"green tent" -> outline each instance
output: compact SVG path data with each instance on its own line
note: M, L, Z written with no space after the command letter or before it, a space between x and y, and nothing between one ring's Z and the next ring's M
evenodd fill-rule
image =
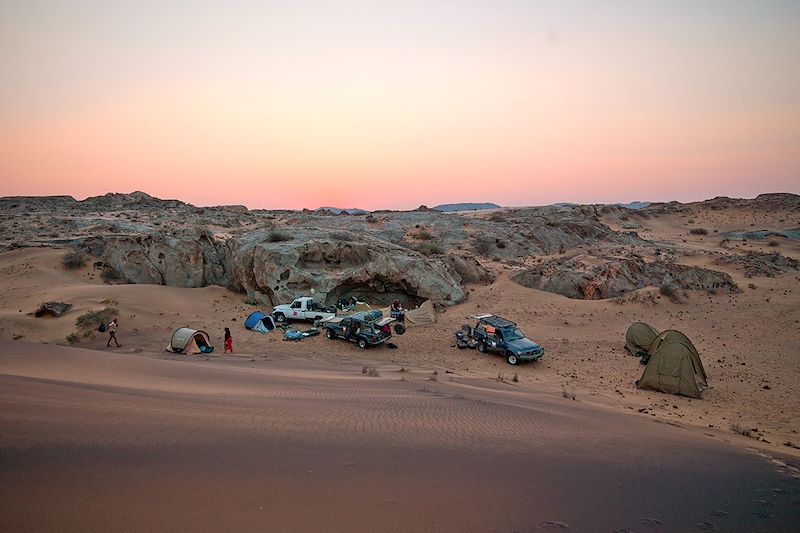
M682 344L687 347L694 364L703 381L703 385L707 387L707 375L696 348L686 335L679 331L675 330L667 330L658 335L652 342L647 351L647 355L643 357L642 362L647 363L650 357L652 357L660 347L667 344L676 343Z
M661 392L686 396L699 399L707 385L705 380L701 375L701 369L695 363L696 358L689 346L678 342L663 343L652 353L642 376L636 386L641 389L649 389Z
M639 357L646 355L651 344L659 335L658 331L646 323L638 322L631 325L628 329L625 335L625 348L633 355Z

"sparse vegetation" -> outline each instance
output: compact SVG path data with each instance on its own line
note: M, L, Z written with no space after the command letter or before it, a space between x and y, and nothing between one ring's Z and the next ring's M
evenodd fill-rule
M66 269L73 270L85 266L86 262L86 256L81 252L77 250L70 250L65 253L62 257L61 262L62 266Z
M67 335L65 339L67 343L71 345L79 342L79 336L75 333L74 332Z
M428 379L431 381L437 381L438 377L438 371L436 370L434 370Z
M107 264L103 264L102 270L100 275L101 279L107 282L116 281L120 279L120 275L114 268Z
M355 241L356 239L354 235L348 232L339 231L332 234L332 237L338 241L349 242Z
M758 287L753 283L749 283L748 286L751 289L755 289Z
M747 428L738 421L732 421L730 425L730 429L735 433L749 438L756 438L756 437L751 429Z
M574 392L572 391L567 390L566 388L562 388L562 397L567 399L576 400L576 396Z
M777 247L781 244L777 241L775 240L771 240L768 242L768 246L773 247Z
M287 241L292 240L292 237L286 233L275 229L273 229L267 234L266 239L267 242L283 242Z
M707 235L708 231L706 229L702 228L692 228L690 231L691 234L698 235Z
M683 299L679 288L676 284L670 282L666 282L659 287L659 291L661 295L665 296L675 303L682 303Z
M433 236L427 229L421 229L417 234L417 238L420 240L430 240L434 237Z
M506 247L507 246L505 241L501 240L497 240L496 243L496 247L499 249L505 249Z
M436 255L444 253L444 250L439 246L435 244L431 243L419 243L415 248L418 252L426 256Z
M75 324L82 330L86 330L95 329L102 323L106 324L110 322L112 318L118 315L118 310L112 307L106 307L100 310L89 311L78 317Z
M517 383L519 381L518 374L515 373L512 377L512 382Z
M367 366L363 366L362 369L362 374L371 377L379 377L380 375L378 371L375 367Z

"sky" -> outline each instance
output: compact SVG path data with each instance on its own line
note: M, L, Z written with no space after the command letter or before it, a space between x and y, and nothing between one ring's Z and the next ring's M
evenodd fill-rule
M609 1L460 0L219 1L3 0L0 4L0 196L68 194L80 199L109 192L142 191L199 205L244 204L251 208L347 207L405 209L450 202L483 201L516 206L564 202L596 203L703 199L720 195L750 198L765 192L800 192L800 2L771 0Z

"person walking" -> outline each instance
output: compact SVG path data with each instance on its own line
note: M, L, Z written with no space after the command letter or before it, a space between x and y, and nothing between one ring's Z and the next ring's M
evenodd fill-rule
M224 341L224 353L229 353L233 354L232 340L232 336L229 328L225 326Z
M116 337L116 333L118 326L118 321L116 317L111 320L107 327L107 331L109 332L109 338L107 343L107 347L111 347L111 341L113 340L117 348L121 346Z

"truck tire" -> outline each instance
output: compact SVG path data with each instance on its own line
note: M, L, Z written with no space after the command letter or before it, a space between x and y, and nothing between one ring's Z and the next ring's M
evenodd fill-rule
M285 314L281 313L276 313L273 318L276 323L284 323L286 320Z
M487 349L486 343L483 341L479 341L477 345L477 347L478 351L482 353L486 353Z
M367 349L368 347L368 345L365 339L362 337L363 338L359 338L357 344L360 349Z
M397 335L402 335L406 332L406 328L404 324L400 323L396 323L394 327L394 330Z
M336 335L332 328L326 328L326 334L327 338L332 340L336 338Z
M506 359L509 365L517 365L519 361L516 355L509 353Z

